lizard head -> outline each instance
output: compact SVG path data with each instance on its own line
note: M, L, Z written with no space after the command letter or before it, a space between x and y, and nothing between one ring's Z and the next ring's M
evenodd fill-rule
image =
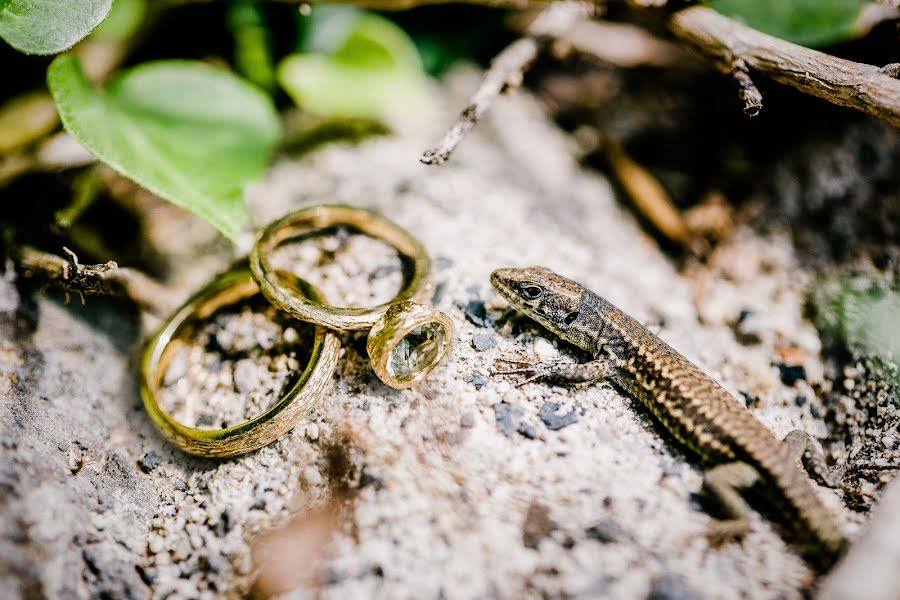
M497 290L512 306L538 322L549 330L565 337L569 327L578 316L584 288L578 284L543 267L534 266L522 269L514 268L496 269L491 276L491 283Z

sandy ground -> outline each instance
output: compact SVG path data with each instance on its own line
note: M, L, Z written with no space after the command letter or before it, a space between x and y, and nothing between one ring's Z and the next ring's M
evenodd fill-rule
M635 402L603 384L574 389L535 383L520 388L489 374L493 360L513 352L571 356L544 332L505 313L487 279L494 267L542 264L578 280L641 320L729 389L780 437L796 427L824 437L823 409L811 387L823 379L819 337L803 315L803 295L811 276L797 262L787 232L739 230L706 266L685 277L617 202L609 181L576 165L571 145L526 95L503 99L445 167L424 167L416 159L461 104L455 96L405 134L352 146L333 145L301 160L281 160L249 195L257 224L304 205L339 202L373 208L419 236L435 261L433 304L451 315L459 335L448 362L423 386L402 393L382 385L367 366L363 336L347 335L334 383L313 414L282 439L250 455L223 461L194 460L169 446L153 430L141 408L133 359L141 328L136 319L102 301L64 305L58 297L23 294L10 275L0 283L0 386L3 398L0 437L4 589L56 597L200 598L244 595L258 572L250 547L259 536L341 494L346 500L332 543L314 553L320 563L295 566L321 575L322 586L300 586L287 597L477 598L481 597L742 598L797 598L811 585L812 573L768 521L757 514L745 542L712 549L704 536L711 519L698 500L702 473ZM205 334L239 346L241 335L258 340L243 356L218 359L200 343L169 378L168 403L186 419L208 424L264 407L298 361L276 343L297 336L261 312L246 311L216 321ZM376 249L342 254L333 276L318 281L327 296L336 297L342 272L381 295L391 281L395 258ZM172 276L182 294L230 261L221 254L188 264ZM820 495L852 533L862 517L844 509L837 493L821 488ZM804 379L782 378L783 347L803 355ZM458 89L471 89L472 78L463 77Z

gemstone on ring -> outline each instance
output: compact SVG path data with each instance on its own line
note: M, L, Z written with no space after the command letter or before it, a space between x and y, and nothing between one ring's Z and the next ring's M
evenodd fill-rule
M403 389L414 386L424 380L445 358L453 339L453 325L449 317L441 311L410 301L394 303L368 333L367 349L374 371L384 383L397 389Z

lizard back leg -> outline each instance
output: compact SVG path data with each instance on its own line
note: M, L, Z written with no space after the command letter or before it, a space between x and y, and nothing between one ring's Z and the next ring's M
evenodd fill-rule
M812 438L806 432L799 430L793 430L784 438L784 442L788 447L794 460L800 463L811 477L820 484L833 489L843 489L842 479L845 472L844 467L829 467L823 454L816 445Z
M703 484L703 488L705 492L718 502L728 518L714 523L709 527L708 536L713 545L717 545L742 538L749 530L751 509L739 491L752 487L760 478L758 471L752 466L743 462L732 462L716 466L705 473Z

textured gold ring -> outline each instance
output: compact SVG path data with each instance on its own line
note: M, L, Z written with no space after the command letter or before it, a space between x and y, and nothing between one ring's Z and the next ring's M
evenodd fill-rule
M188 453L206 457L224 457L237 455L263 447L293 428L296 423L311 410L332 378L337 362L340 346L338 336L317 324L309 362L297 381L279 401L257 417L230 428L215 430L206 430L186 426L178 422L159 405L158 394L162 379L171 360L186 334L205 321L222 308L248 300L259 293L259 287L247 268L237 268L217 277L176 311L149 344L142 359L142 395L144 406L156 426L166 439ZM289 274L280 273L283 282L297 296L306 296L318 302L318 295L314 288L304 281Z
M367 342L367 349L374 371L383 382L396 389L405 389L420 383L444 360L453 339L453 325L451 319L441 311L409 301L402 301L393 304L369 332Z
M251 270L263 294L273 305L299 319L335 329L352 330L371 329L393 303L406 300L413 300L426 291L425 286L430 270L430 260L424 247L404 229L370 211L342 205L321 205L294 212L273 222L262 231L255 243L249 257ZM362 308L333 306L296 294L286 282L283 272L275 271L270 262L270 257L279 246L289 241L313 235L335 226L343 226L387 243L399 253L403 267L404 280L401 289L393 299L380 305Z

